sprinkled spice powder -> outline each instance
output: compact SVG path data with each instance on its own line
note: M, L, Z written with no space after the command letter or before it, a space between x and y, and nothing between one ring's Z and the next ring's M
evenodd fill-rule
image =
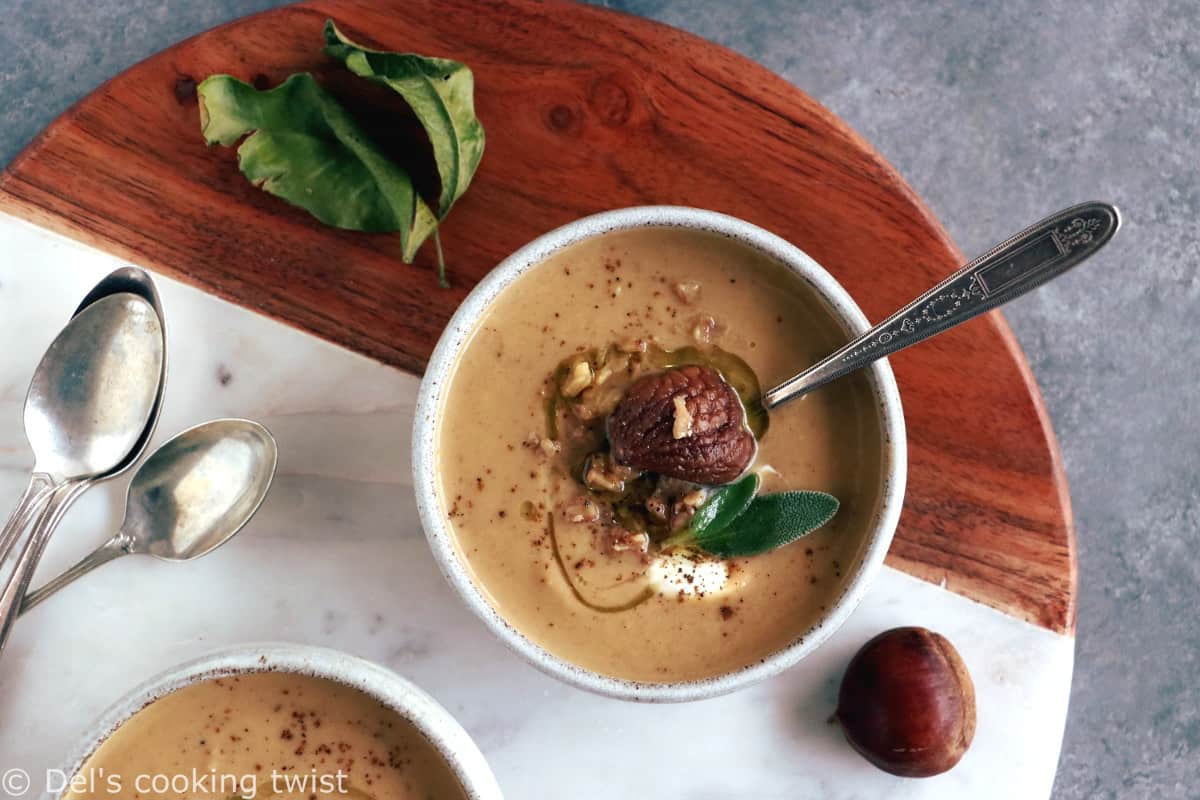
M105 741L81 768L81 773L125 776L130 784L128 796L136 796L131 784L137 775L153 775L213 775L213 786L201 786L196 797L230 797L317 798L344 796L336 790L338 780L346 796L386 800L465 799L464 792L448 766L424 736L407 721L359 691L326 679L279 673L261 673L201 682L174 692L140 711ZM136 792L137 800L177 800L179 793ZM90 800L90 794L66 793L63 800Z

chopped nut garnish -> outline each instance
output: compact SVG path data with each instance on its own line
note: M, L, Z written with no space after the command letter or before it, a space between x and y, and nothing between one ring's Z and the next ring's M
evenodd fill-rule
M574 403L569 406L570 412L574 417L585 424L593 421L602 415L600 410L594 404L587 402L588 398L585 396L581 398L581 402Z
M676 532L682 530L691 520L695 513L695 508L689 507L677 501L673 505L669 525L671 531Z
M707 344L711 343L719 336L720 330L718 323L713 317L707 315L698 318L695 322L692 332L692 336L695 341L700 344Z
M691 521L697 510L704 502L708 496L705 490L697 488L690 491L680 497L671 506L670 525L671 531L678 531Z
M673 439L680 439L691 435L692 431L693 419L687 407L686 399L683 395L676 395L672 398L674 409L674 419L672 433Z
M624 371L628 368L630 361L629 355L619 352L615 352L607 355L602 366L594 378L593 385L598 386L602 385L615 374Z
M679 299L685 303L691 304L698 298L701 290L701 284L695 281L682 281L675 285L674 290Z
M600 518L600 510L596 503L586 497L577 497L566 503L562 508L563 517L571 522L578 523L594 522Z
M640 474L638 470L616 464L608 453L598 453L590 456L585 464L584 473L584 482L587 487L596 491L615 492L624 492L626 482L635 478Z
M607 551L615 553L634 551L641 553L647 553L649 544L649 537L645 532L635 533L624 529L618 528L609 532L606 538Z
M559 442L546 438L540 440L539 446L542 452L549 456L553 456L561 451L562 447Z
M651 517L661 522L666 522L668 517L668 498L663 494L661 490L655 490L646 500L644 506Z
M562 383L560 390L564 397L572 398L577 396L591 385L593 376L591 365L585 360L580 360L571 367L570 371Z

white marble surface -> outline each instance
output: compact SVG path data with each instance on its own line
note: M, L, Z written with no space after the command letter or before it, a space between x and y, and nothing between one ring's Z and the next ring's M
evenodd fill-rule
M417 682L454 713L478 742L509 798L678 798L689 800L796 798L1048 798L1065 722L1074 643L888 569L849 622L823 649L784 675L733 696L677 706L639 706L589 695L546 678L507 651L463 608L437 571L417 522L409 476L410 423L416 380L163 278L159 279L169 329L170 373L158 442L192 423L223 415L249 416L266 424L278 438L281 454L278 479L262 511L236 541L205 560L182 566L129 557L91 574L20 621L0 663L0 773L20 768L34 775L29 797L40 794L42 773L58 764L81 729L117 697L155 672L221 645L281 639L334 647L383 663ZM973 747L955 771L921 782L889 777L856 756L827 722L844 665L860 644L883 628L919 623L947 635L961 650L977 685L980 723ZM15 502L32 461L20 426L24 391L37 360L88 288L120 261L0 215L0 485L0 509ZM94 489L72 509L48 550L39 575L44 579L101 542L120 521L125 480Z

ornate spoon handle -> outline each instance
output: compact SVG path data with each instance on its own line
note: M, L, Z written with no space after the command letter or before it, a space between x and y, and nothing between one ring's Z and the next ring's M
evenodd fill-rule
M1101 202L1090 202L1062 210L1013 236L971 262L880 323L823 360L765 393L762 404L769 410L866 365L948 329L1003 304L1047 282L1090 257L1112 238L1121 223L1116 207Z

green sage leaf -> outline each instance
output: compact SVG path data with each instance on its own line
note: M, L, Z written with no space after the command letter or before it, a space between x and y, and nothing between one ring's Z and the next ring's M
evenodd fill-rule
M742 557L760 554L788 544L828 523L839 509L839 501L831 495L814 491L792 491L757 496L739 516L722 529L696 532L694 540L695 546L718 557Z
M756 473L752 473L738 481L715 490L703 504L698 508L689 525L690 530L698 536L703 534L714 535L724 530L749 507L757 492L760 480Z
M443 219L456 200L465 193L481 160L485 144L484 128L474 113L474 76L468 67L455 61L412 54L371 50L353 42L340 31L332 20L327 20L324 32L326 42L325 53L341 62L356 75L385 85L397 92L412 109L431 141L441 184L436 214Z
M231 146L246 136L237 150L240 171L259 188L306 210L323 223L345 229L376 232L399 231L404 262L410 263L421 244L437 229L437 218L416 192L408 174L379 151L344 108L306 73L294 74L274 89L261 91L229 75L211 75L198 86L202 132L207 143Z

